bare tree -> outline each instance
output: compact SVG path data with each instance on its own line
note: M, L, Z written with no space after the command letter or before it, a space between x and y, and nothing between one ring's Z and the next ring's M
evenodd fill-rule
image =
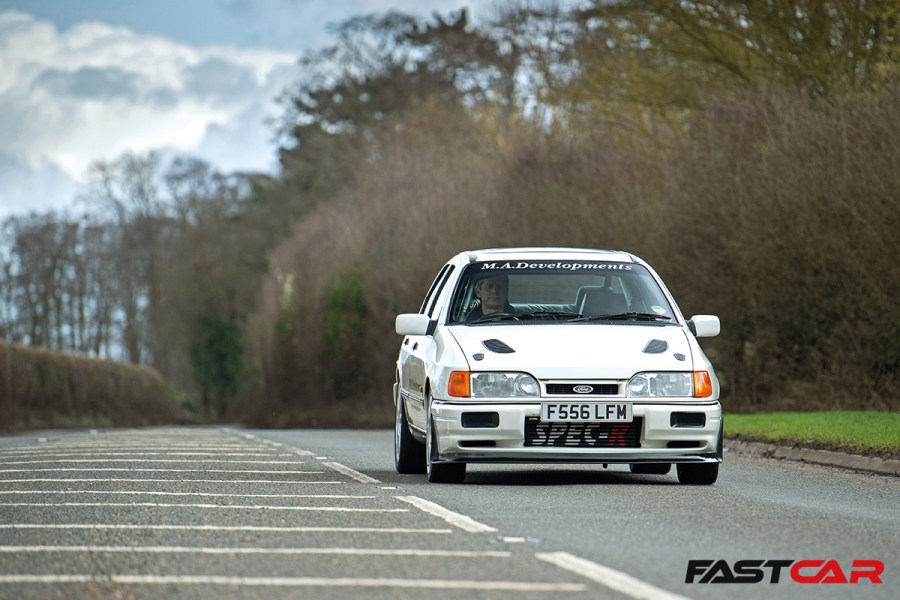
M146 352L152 353L152 343L148 337L156 319L156 309L159 302L158 271L161 236L165 214L165 205L161 198L158 184L160 160L156 153L137 155L128 153L112 162L96 162L91 168L92 190L89 197L113 215L117 231L116 278L119 287L118 292L123 319L122 328L122 341L127 359L132 362L149 362Z

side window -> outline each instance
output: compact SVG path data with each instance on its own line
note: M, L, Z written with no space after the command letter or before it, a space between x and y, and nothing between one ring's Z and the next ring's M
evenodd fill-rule
M449 279L455 268L454 266L450 265L446 271L431 300L431 303L427 313L430 319L432 318L437 302L446 283Z
M454 297L452 311L449 319L453 322L464 322L469 311L474 308L473 302L475 301L474 292L474 283L475 279L462 274L463 282L457 285L457 291Z
M449 264L446 264L439 272L432 283L422 303L418 312L422 315L425 311L425 309L432 297L439 283L450 266Z

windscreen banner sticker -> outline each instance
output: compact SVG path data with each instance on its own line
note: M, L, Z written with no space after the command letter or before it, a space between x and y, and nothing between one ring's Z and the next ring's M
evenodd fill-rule
M632 271L632 265L619 263L581 262L546 262L542 261L530 262L523 261L511 262L489 262L481 263L481 271L527 270L560 270L577 271L581 270L592 271L608 271L612 270L623 271Z

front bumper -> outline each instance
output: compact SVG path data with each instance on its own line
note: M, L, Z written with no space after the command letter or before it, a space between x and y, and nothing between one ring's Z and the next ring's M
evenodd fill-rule
M722 410L719 401L705 402L682 401L674 402L633 402L633 416L642 420L638 447L581 447L525 446L526 418L540 418L540 402L516 403L484 402L451 402L434 399L431 409L437 436L437 462L528 463L657 463L722 462ZM464 413L497 413L499 418L495 427L462 427ZM700 413L704 415L702 426L673 426L672 412L679 413Z

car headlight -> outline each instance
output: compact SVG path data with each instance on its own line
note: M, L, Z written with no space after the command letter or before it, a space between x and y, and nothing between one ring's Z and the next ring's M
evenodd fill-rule
M504 398L513 397L538 397L540 392L539 385L535 378L528 374L524 373L486 372L472 372L471 377L471 397L482 397Z
M635 374L627 383L627 396L635 398L676 397L693 397L693 374L689 372L649 372Z

